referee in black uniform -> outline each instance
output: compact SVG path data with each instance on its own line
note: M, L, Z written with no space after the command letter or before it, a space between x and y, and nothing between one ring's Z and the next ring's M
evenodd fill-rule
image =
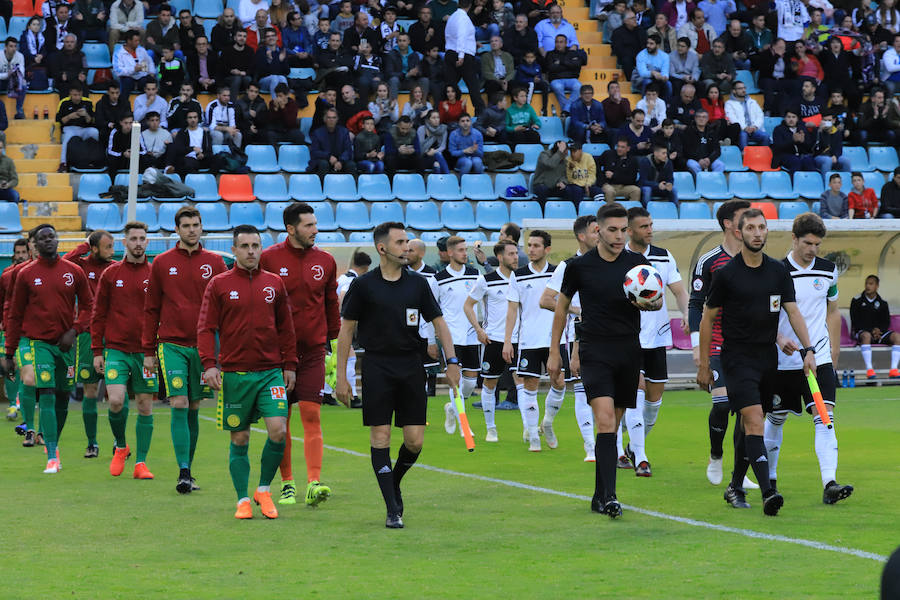
M337 372L336 393L339 400L349 407L351 390L346 374L346 365L352 341L358 325L358 343L366 351L362 366L363 424L369 427L372 465L387 508L386 528L402 528L403 503L400 488L401 479L416 461L422 448L426 418L425 380L421 362L423 339L419 335L419 320L423 319L432 323L445 352L448 384L457 389L459 384L459 368L449 330L426 279L408 270L408 239L402 222L388 222L378 225L373 232L374 244L380 256L380 266L354 279L344 298L342 308L342 323L337 343ZM403 428L403 442L392 470L390 457L391 421L393 415L395 426Z
M624 251L628 224L626 208L617 203L608 203L598 210L599 241L597 246L567 264L554 315L548 367L551 379L559 376L562 367L560 343L566 324L572 297L579 292L581 307L581 323L578 329L578 359L571 363L572 376L577 376L580 371L588 402L592 410L597 433L595 443L595 488L590 510L616 518L623 513L616 496L616 432L626 408L635 408L641 361L639 308L628 300L622 288L626 273L634 266L649 263L643 255ZM663 304L661 295L658 302L645 310L659 310Z
M772 410L774 386L777 380L777 354L776 339L781 309L786 312L792 327L802 345L804 375L816 371L814 350L811 346L806 325L796 302L793 282L785 265L763 253L768 233L766 219L759 209L748 209L739 217L738 228L743 245L740 253L714 274L700 325L700 356L697 384L708 390L714 379L710 366L710 347L713 324L720 309L724 311L722 319L723 344L721 362L729 388L729 408L740 416L736 427L742 427L742 433L735 438L735 464L731 482L725 492L725 500L737 508L749 508L742 485L748 466L752 466L762 493L764 514L774 516L784 504L784 498L770 485L768 463L764 439L764 413Z

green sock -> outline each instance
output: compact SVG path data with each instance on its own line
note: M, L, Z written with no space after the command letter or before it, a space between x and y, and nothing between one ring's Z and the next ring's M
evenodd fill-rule
M125 448L127 444L126 439L126 421L127 417L124 408L118 412L114 412L110 409L108 416L111 429L115 439L115 444L117 448Z
M260 486L269 486L282 460L286 444L285 442L277 443L268 438L264 446L261 457L261 463Z
M61 436L61 433L65 425L67 419L69 403L69 392L65 392L57 391L55 395L55 409L57 425L57 442Z
M136 462L145 462L151 443L154 424L153 423L153 415L141 415L139 414L136 421L136 437L137 441Z
M171 429L171 433L176 460L180 468L185 469L190 467L189 449L190 445L190 434L188 424L188 408L178 408L172 407Z
M24 421L27 429L35 429L36 389L32 386L25 386L20 380L19 387L19 399Z
M6 378L4 381L5 390L9 401L9 406L16 406L16 398L17 392L19 388L19 382L18 378L11 380Z
M97 446L97 423L98 419L97 404L97 398L92 398L84 397L82 404L82 411L85 433L88 440L88 445Z
M248 455L249 445L240 446L230 443L229 466L230 473L235 490L237 494L238 500L249 497L248 493L250 466ZM272 474L274 477L274 470Z
M39 397L40 411L40 421L47 451L49 457L55 457L58 440L57 420L56 411L56 398L53 390L42 390Z
M199 433L199 409L194 409L188 408L187 421L190 437L189 466L192 465L193 460L197 444Z

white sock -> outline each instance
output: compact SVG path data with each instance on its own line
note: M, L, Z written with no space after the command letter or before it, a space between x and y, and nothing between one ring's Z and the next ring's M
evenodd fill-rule
M460 384L460 392L464 401L469 398L470 395L477 385L477 378L475 377L462 376Z
M655 402L650 402L645 400L643 409L645 432L645 437L649 436L649 435L656 422L662 401L661 399Z
M552 424L564 401L565 387L562 390L551 387L545 398L545 408L544 421Z
M623 437L622 428L622 424L620 421L617 433L616 443L617 447L617 454L619 457L624 456L625 452L624 453Z
M860 346L860 350L867 370L872 370L872 354L871 345L865 344Z
M540 412L537 397L537 391L523 390L522 395L519 396L519 404L520 410L523 416L523 422L531 437L535 437L539 435L538 431L538 427Z
M522 400L525 392L524 383L516 384L517 400L520 412L522 419L523 428L527 428L525 416L525 411L522 404Z
M582 383L576 383L574 387L575 403L575 416L585 444L594 445L595 439L592 408L587 404L586 392Z
M260 493L269 492L270 490L270 486L264 486L260 485L262 486L258 486L257 491L262 492Z
M638 389L636 397L636 408L633 409L629 408L625 410L624 421L629 433L629 446L635 457L634 460L637 466L642 462L648 460L645 453L645 432L643 422L643 408L645 395L645 391Z
M495 407L496 401L495 390L488 389L487 386L483 386L481 392L482 409L484 416L486 428L491 429L496 428L495 419Z
M348 356L346 373L348 381L351 386L352 394L355 398L357 394L357 387L356 366L357 358L355 354Z
M815 432L815 449L819 462L821 475L823 486L832 481L836 480L836 471L838 463L838 447L834 425L834 420L832 411L829 408L828 413L832 421L832 428L828 429L821 421L817 414L814 418Z
M766 417L764 425L764 442L766 449L769 468L769 475L770 479L777 479L777 467L780 451L783 441L783 426L787 418L787 413L781 414L769 413Z
M890 365L891 370L897 369L900 362L900 346L894 345L891 350L891 361Z

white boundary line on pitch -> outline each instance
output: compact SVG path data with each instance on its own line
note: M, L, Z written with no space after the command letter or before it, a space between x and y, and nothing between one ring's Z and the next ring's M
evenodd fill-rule
M868 559L883 563L887 561L887 556L853 548L843 547L806 539L766 533L748 529L727 526L674 515L624 504L623 508L644 515L702 528L739 535L750 538L781 542ZM456 471L420 463L416 463L413 467L442 474L472 479L545 494L590 502L591 497L532 485L521 482ZM369 455L353 450L325 444L326 449L361 458L369 458ZM214 418L200 414L200 419L215 422ZM266 430L251 426L252 431L265 434ZM304 441L301 437L291 436L291 440Z

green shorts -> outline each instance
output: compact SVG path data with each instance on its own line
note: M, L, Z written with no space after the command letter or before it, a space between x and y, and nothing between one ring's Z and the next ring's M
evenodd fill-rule
M233 431L246 430L261 417L288 417L288 401L281 368L262 371L248 372L223 372L222 377L222 389L218 392L217 422L218 428Z
M31 345L31 340L24 336L20 338L18 347L15 356L16 363L20 371L23 366L34 365L34 356Z
M126 385L132 394L155 394L158 390L158 382L156 370L146 370L143 365L144 354L140 352L136 353L128 353L114 349L106 349L104 353L105 369L105 378L107 386L112 385Z
M91 336L89 332L83 332L77 336L75 349L76 383L91 384L99 382L100 376L93 367L93 352L91 346Z
M201 378L203 371L198 351L196 347L187 347L171 343L160 343L158 347L158 357L166 389L167 396L187 396L189 402L198 402L204 398L212 398L213 394L209 387L201 382Z
M31 350L34 360L36 388L43 389L53 389L59 391L69 391L74 387L75 377L74 349L64 352L56 345L39 340L30 340Z

